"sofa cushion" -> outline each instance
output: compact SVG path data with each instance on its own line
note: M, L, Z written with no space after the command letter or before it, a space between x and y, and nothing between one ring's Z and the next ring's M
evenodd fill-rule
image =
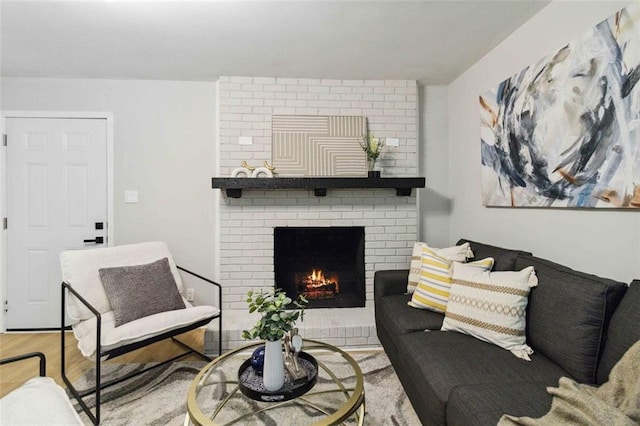
M434 254L449 261L466 262L467 258L473 255L469 248L469 244L465 244L444 248L435 248L429 247L427 243L421 242L415 242L413 248L407 287L407 292L412 293L414 292L420 280L422 270L425 259L424 255L426 251L427 256Z
M640 339L640 280L635 280L631 284L612 316L609 325L607 337L597 371L597 382L600 384L606 382L611 370L629 348Z
M532 266L519 271L501 271L493 272L477 270L464 264L453 263L453 282L442 328L443 331L455 331L467 334L511 351L515 356L528 360L532 350L526 343L525 327L526 323L526 311L530 289L538 283Z
M552 397L546 390L549 382L524 382L520 383L510 383L473 385L465 385L457 387L451 391L446 410L448 426L486 425L496 425L504 413L520 417L525 416L536 418L540 417L547 413L551 407Z
M600 351L602 338L615 308L626 290L626 285L615 281L576 271L564 266L542 259L530 256L520 256L516 261L516 268L534 266L538 280L538 286L531 290L527 316L527 340L532 347L554 361L579 382L593 384L596 380L596 366Z
M139 265L105 268L98 269L106 293L114 313L116 327L143 317L163 312L180 309L185 309L185 305L179 292L167 258L163 258L154 262Z
M442 325L444 315L433 311L416 309L407 306L407 302L411 299L411 295L405 294L398 294L381 298L376 303L376 317L384 322L386 327L395 335L403 334L415 331L422 331L426 329L433 330L439 330Z
M490 257L494 258L494 271L511 271L516 269L515 264L518 255L527 256L532 254L528 252L498 247L464 239L460 239L456 244L459 245L466 243L470 243L472 251L474 255L469 261Z
M464 334L438 331L405 333L396 340L399 353L405 353L406 367L413 371L412 381L421 389L421 398L427 412L431 413L433 422L428 423L444 424L446 419L446 404L452 390L459 386L474 384L501 384L533 381L542 382L549 386L557 384L559 377L568 375L564 370L540 353L533 354L529 363L498 347Z

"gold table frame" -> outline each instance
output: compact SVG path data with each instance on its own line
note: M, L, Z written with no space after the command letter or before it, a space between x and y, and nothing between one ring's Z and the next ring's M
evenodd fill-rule
M355 414L358 426L364 425L365 406L364 377L358 364L349 354L337 347L319 341L303 339L303 348L306 352L322 350L337 353L349 363L355 375L356 383L352 389L347 389L338 378L328 367L318 360L318 366L319 374L321 369L329 375L338 388L330 390L324 390L314 393L313 389L299 397L287 401L268 403L265 407L251 412L243 413L239 417L223 425L231 425L253 415L287 405L301 405L315 409L328 416L312 426L327 426L340 424ZM215 417L229 400L236 394L241 394L236 381L227 381L223 384L237 384L225 399L221 400L215 412L210 416L205 415L198 406L197 399L198 393L215 369L219 365L225 360L242 352L251 350L264 342L255 342L233 350L226 352L208 364L196 375L189 388L187 396L187 415L185 419L185 426L190 422L198 426L223 426L214 422ZM306 397L319 394L338 392L345 394L346 400L342 406L332 413L326 411L307 399Z

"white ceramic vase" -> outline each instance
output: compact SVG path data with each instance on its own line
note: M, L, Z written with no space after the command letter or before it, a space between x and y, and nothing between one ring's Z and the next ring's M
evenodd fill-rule
M284 360L281 340L274 341L265 341L265 350L263 372L263 380L265 388L271 392L279 390L283 387L285 378L284 365Z

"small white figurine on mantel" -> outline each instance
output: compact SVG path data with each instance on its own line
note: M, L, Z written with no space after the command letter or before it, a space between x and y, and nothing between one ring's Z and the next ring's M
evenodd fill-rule
M234 169L231 173L231 177L234 178L248 177L257 178L272 178L275 167L271 166L265 159L263 167L256 167L249 165L246 160L241 163L241 167Z

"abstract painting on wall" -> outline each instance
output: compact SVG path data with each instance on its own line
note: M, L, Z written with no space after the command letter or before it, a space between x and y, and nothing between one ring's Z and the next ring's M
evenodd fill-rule
M483 204L488 206L555 207L582 208L640 208L640 75L640 4L634 3L598 24L582 36L551 55L517 73L480 97Z
M367 132L366 116L318 116L274 115L272 119L272 164L279 176L321 176L362 177L367 175L367 166L366 157L360 145Z

